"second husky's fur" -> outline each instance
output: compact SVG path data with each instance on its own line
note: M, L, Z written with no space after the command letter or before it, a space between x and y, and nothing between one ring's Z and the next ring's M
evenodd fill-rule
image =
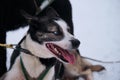
M78 51L74 50L71 52L74 53L76 58L76 62L73 64L64 64L65 68L64 75L63 76L63 80L75 80L79 78L80 77L84 78L86 80L93 80L93 74L91 73L95 72L93 71L98 72L105 69L103 66L99 65L93 65L89 62L81 57Z

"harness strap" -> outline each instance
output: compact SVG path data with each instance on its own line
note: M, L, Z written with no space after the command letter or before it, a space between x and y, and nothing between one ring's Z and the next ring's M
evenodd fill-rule
M50 66L46 68L40 75L37 80L43 80L45 76L46 76L48 72L51 68L53 66Z
M52 66L53 67L55 65L55 79L60 79L61 77L60 72L61 74L61 64L63 67L62 63L61 63L58 61L57 60L54 64L54 65L50 65L46 67L46 68L40 75L37 79L38 80L43 80L43 79L46 75ZM1 47L4 47L13 49L18 51L23 52L26 54L30 54L29 55L37 57L38 56L33 55L29 50L21 48L21 46L16 44L0 44ZM25 80L31 80L29 75L26 69L25 68L24 64L23 63L22 57L20 55L20 62L22 70L23 73L25 78L27 79ZM63 72L63 71L62 70L62 72Z
M62 76L63 76L64 68L63 68L63 64L62 63L56 60L56 62L54 63L55 64L55 80L57 80L57 79L61 79ZM45 70L39 75L39 77L37 78L37 80L43 80L44 78L47 74L49 70L52 68L54 65L48 65ZM28 73L26 70L24 66L23 61L22 61L22 58L20 57L21 60L20 59L21 67L22 67L22 71L24 73L24 76L25 76L26 80L29 80L27 76L29 76ZM17 47L16 50L18 50L27 54L32 55L33 56L38 57L34 55L28 50L22 48L20 46L17 45ZM63 70L62 72L61 70ZM62 69L63 68L63 69Z
M46 75L51 68L52 67L54 66L52 65L48 66L47 66L45 70L41 73L37 79L38 80L43 80ZM30 77L28 74L28 73L24 66L21 56L20 57L20 62L22 69L22 73L23 71L24 77L27 79L25 80L29 80L28 75ZM18 50L27 54L37 57L38 56L33 55L29 50L21 48L18 44L16 50Z
M4 44L0 43L1 48L2 47L14 49L14 46L16 46L16 44Z
M20 57L20 62L22 70L23 73L26 80L32 80L28 78L30 78L30 77L26 69L25 68L24 64L23 63L21 55ZM37 79L38 80L43 80L45 76L46 76L48 72L51 68L53 66L50 66L46 68L40 75Z
M23 73L26 80L29 80L28 75L28 73L24 66L21 55L20 58L20 62L22 70Z

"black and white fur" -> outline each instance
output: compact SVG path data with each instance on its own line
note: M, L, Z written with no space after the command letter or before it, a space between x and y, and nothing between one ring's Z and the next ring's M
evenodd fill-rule
M20 52L19 56L15 59L14 63L11 68L4 76L2 80L25 80L25 79L22 72L20 62L20 56L21 56L26 69L31 78L36 78L41 74L43 70L45 70L47 66L44 64L50 64L48 63L44 63L39 60L39 58L46 59L56 58L58 60L64 63L66 63L61 59L59 58L55 55L49 50L46 47L46 43L52 43L56 45L58 45L62 48L68 50L75 49L79 46L80 42L76 39L74 37L71 33L70 35L70 28L65 21L61 19L55 11L51 9L45 11L48 13L44 16L43 15L39 18L34 16L30 16L30 15L23 12L24 17L27 19L30 26L30 28L24 39L21 43L20 46L25 49L29 50L34 56L27 54L23 52ZM54 80L55 70L55 66L53 66L47 74L44 79L45 80ZM73 44L74 43L76 44Z
M21 27L25 27L26 24L27 26L27 22L22 15L21 16L20 10L24 10L31 15L35 15L37 8L35 7L35 3L34 3L35 1L38 6L38 8L41 4L41 1L44 1L42 0L0 0L0 43L6 43L6 35L7 37L6 32L9 31L10 31L18 29ZM71 28L71 33L73 33L73 29L72 16L72 8L69 0L54 0L54 1L50 6L54 8L59 14L62 18L63 19L66 21ZM6 64L7 56L6 58L7 53L6 55L6 49L2 47L0 47L0 77L7 71ZM48 0L45 0L46 1Z

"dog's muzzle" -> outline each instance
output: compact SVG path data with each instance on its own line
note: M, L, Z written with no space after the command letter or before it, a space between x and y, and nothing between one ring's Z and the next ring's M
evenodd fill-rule
M81 42L77 39L74 39L70 40L72 44L72 48L75 49L77 49L79 47L80 43Z

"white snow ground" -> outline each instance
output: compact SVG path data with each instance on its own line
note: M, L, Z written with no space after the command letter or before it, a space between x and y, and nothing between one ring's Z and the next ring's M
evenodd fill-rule
M81 42L81 44L79 48L82 55L88 57L104 61L115 61L120 60L120 21L120 0L70 0L73 6L73 19L75 30L75 35ZM109 64L90 61L94 64L100 64L104 66L105 66L106 70L98 73L99 72L96 72L92 75L94 75L94 80L120 80L120 63ZM27 28L23 29L21 29L17 31L7 33L7 43L12 43L14 44L19 42L19 41L23 36L27 30ZM10 55L12 52L12 50L10 49L6 52L8 52L8 57L10 57ZM7 66L9 67L9 60L8 58Z

